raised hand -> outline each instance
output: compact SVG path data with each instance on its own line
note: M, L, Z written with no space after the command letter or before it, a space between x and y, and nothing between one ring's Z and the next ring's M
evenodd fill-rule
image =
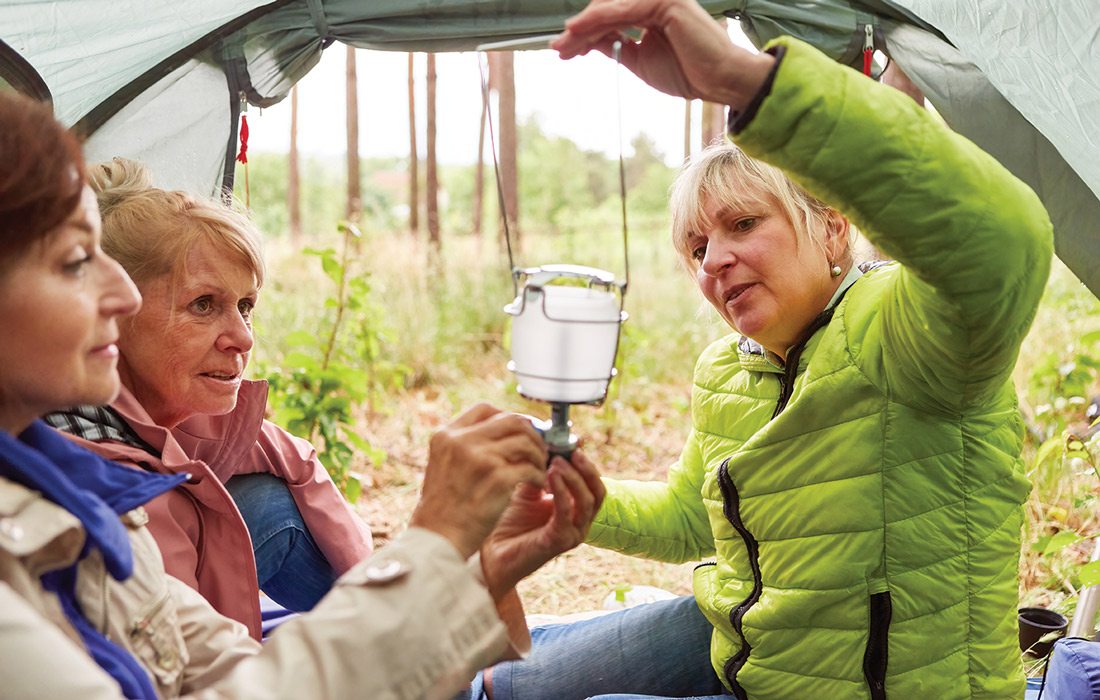
M508 504L518 484L539 490L546 484L547 474L544 469L548 456L544 443L527 419L512 413L504 413L486 404L479 404L468 410L432 436L427 466L420 500L410 520L410 524L434 531L450 540L465 558L478 550Z
M605 490L597 469L580 450L575 450L571 462L555 456L548 471L549 491L525 484L517 488L507 508L481 548L482 567L490 593L497 599L545 562L583 542L593 519L603 501Z
M550 45L565 59L585 54L594 48L610 56L614 41L622 40L621 60L629 69L653 87L669 94L691 99L698 98L743 109L765 80L773 60L770 56L754 54L733 44L723 28L694 0L593 0L583 11L566 22L566 30ZM632 28L643 29L640 42L627 37L622 32Z

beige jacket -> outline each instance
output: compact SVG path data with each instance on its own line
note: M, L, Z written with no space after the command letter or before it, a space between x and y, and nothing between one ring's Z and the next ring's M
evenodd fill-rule
M124 515L134 553L135 574L123 583L112 580L96 550L79 564L77 594L86 616L102 633L134 654L150 674L162 697L227 698L368 698L375 700L451 697L477 670L498 660L508 647L506 631L486 590L452 546L440 536L415 527L349 571L311 613L283 624L265 646L253 641L244 626L217 613L192 588L165 574L158 548L146 528L147 515L141 507ZM87 654L54 595L42 589L40 574L70 565L83 549L84 533L77 518L32 491L0 477L0 695L11 700L27 698L121 698L119 686Z

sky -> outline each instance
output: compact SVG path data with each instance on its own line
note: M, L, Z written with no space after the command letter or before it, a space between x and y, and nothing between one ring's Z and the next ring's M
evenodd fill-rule
M623 153L630 155L629 144L637 133L648 133L671 166L679 163L683 155L684 100L659 93L605 56L595 54L564 61L550 50L516 51L517 118L535 117L548 134L568 137L584 149L618 156L621 112ZM360 151L365 157L408 155L407 53L358 50L357 55L360 120ZM481 89L478 53L438 53L437 58L437 151L440 162L450 164L472 163L476 160ZM299 150L306 154L342 156L345 146L344 46L335 45L324 51L319 65L299 83ZM286 152L289 146L290 99L264 110L249 107L250 147L253 151ZM425 56L417 53L415 68L417 88L418 148L424 155ZM731 35L739 44L749 45L734 23ZM692 107L696 124L692 142L698 142L698 103Z

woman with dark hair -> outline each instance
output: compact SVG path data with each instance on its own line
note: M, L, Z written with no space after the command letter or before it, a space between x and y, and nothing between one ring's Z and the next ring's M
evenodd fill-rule
M514 585L544 561L581 541L602 494L598 476L583 456L544 467L547 451L527 419L479 404L433 435L420 501L404 534L345 574L313 611L283 625L265 646L250 638L244 626L218 614L198 593L165 572L142 505L179 485L187 476L156 474L115 464L68 441L36 417L70 405L110 403L119 391L117 324L140 308L138 293L119 265L103 252L96 200L85 183L78 145L43 105L0 91L0 231L0 315L5 331L0 340L0 675L4 698L247 698L446 697L471 676L474 669L525 645L526 628L515 606Z

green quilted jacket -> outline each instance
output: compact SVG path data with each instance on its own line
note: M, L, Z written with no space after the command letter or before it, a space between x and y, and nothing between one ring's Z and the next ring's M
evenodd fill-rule
M785 369L775 364L752 343L732 335L711 345L698 360L692 398L693 431L665 483L607 480L608 494L589 539L594 545L674 563L715 558L695 569L694 596L715 629L710 650L715 671L736 697L783 700L1021 698L1024 684L1016 641L1017 574L1023 502L1030 488L1019 458L1023 428L1010 375L1048 277L1052 245L1051 223L1034 194L1000 165L900 94L832 62L805 44L783 38L785 50L770 93L736 140L751 155L782 167L812 193L838 207L896 263L872 270L851 284L806 343L791 350Z

